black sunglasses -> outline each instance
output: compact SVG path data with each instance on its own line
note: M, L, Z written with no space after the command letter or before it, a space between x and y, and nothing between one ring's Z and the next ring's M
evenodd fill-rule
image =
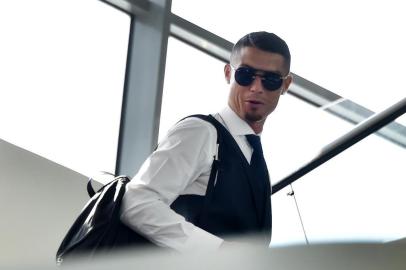
M254 81L256 76L261 77L261 81L264 88L269 91L276 91L282 86L283 80L287 78L288 76L283 77L279 74L273 72L265 71L260 71L251 67L243 66L236 69L230 65L235 71L235 78L236 82L242 86L249 86Z

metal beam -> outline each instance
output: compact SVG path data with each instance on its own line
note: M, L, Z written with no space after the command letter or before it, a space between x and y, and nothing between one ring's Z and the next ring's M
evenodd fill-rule
M150 6L150 1L148 0L100 0L111 6L127 13L131 15L141 16L146 14L149 10Z
M233 45L232 43L182 18L174 14L171 14L171 21L170 32L172 36L188 44L193 47L218 59L224 62L228 62Z

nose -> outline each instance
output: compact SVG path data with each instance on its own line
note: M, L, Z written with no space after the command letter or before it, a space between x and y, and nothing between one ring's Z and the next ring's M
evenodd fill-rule
M261 76L253 75L255 76L254 80L251 84L250 87L250 91L257 92L263 92L263 90L264 90L262 85Z

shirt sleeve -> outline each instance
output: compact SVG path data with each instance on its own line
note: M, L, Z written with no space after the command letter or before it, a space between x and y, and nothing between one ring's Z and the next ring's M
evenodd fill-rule
M178 197L187 186L193 183L196 178L204 172L210 169L216 149L217 134L215 129L210 123L196 118L187 118L176 125L168 133L158 147L144 163L138 173L127 186L121 210L121 220L125 224L159 246L172 248L181 252L216 249L220 246L223 240L186 221L183 216L178 214L170 208L170 204Z

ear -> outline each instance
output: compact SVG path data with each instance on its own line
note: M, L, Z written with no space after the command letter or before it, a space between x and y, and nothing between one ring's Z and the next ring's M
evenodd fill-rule
M284 81L282 86L281 95L285 94L288 90L289 87L293 80L293 77L289 74L285 80Z
M231 69L230 64L226 64L224 67L224 72L225 78L228 84L230 83L231 77Z

